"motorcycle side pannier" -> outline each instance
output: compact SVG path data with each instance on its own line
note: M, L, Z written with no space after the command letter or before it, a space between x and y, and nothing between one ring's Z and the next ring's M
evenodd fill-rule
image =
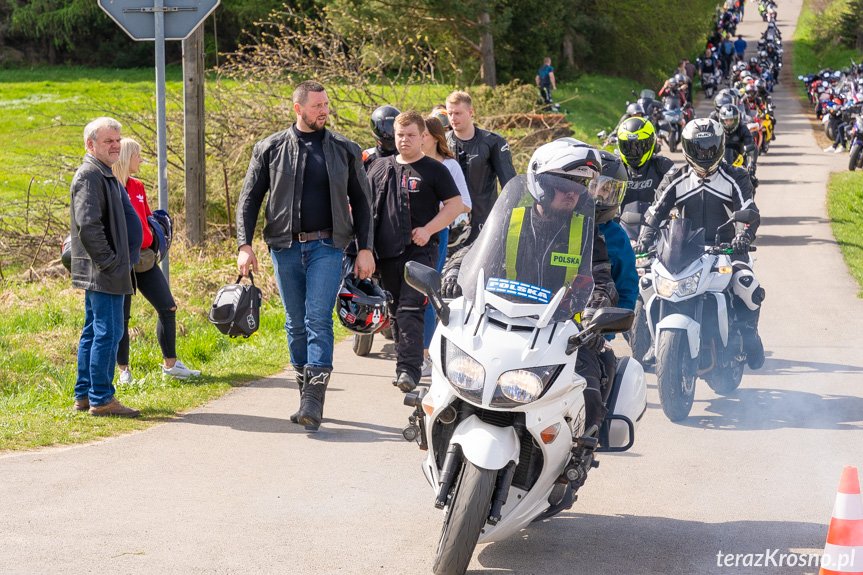
M262 298L261 290L255 286L251 271L248 276L252 284L240 284L242 276L238 276L236 283L223 286L217 293L208 315L209 321L222 333L231 337L242 336L246 338L256 332L259 326L259 317Z

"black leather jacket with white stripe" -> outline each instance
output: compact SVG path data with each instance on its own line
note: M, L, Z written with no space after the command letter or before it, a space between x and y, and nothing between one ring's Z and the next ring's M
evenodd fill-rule
M732 166L723 161L715 173L706 179L699 177L689 166L679 171L670 173L665 177L657 190L657 198L648 210L645 217L650 227L645 226L639 239L648 242L654 238L658 224L668 218L672 208L677 207L681 217L691 220L693 229L705 228L705 240L708 244L714 241L717 228L728 221L735 211L746 209L758 211L753 199L753 188L748 173L745 169ZM735 234L733 226L727 226L720 239L724 242L730 241ZM751 240L754 239L759 222L755 221L746 228Z

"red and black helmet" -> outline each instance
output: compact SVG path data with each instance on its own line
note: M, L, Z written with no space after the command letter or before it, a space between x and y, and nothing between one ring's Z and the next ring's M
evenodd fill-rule
M354 334L366 335L375 333L387 325L389 321L387 302L392 300L392 296L384 290L372 279L358 280L351 274L345 277L340 288L337 300L337 315L341 324Z

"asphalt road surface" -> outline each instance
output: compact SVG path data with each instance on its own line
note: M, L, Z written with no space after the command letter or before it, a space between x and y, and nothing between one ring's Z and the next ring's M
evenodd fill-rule
M0 456L0 573L192 574L203 573L396 574L429 573L442 517L433 507L433 493L420 472L421 452L399 436L409 412L390 380L394 369L391 346L380 340L368 358L354 357L348 341L339 345L321 433L310 435L288 421L299 400L291 372L263 380L162 426L95 444ZM631 451L601 457L572 510L530 527L511 539L477 547L469 572L477 574L610 574L817 573L817 567L718 567L719 553L821 553L842 468L863 463L863 305L831 233L825 210L825 186L829 172L843 170L848 157L822 153L790 85L780 85L775 93L779 137L759 165L760 186L756 199L762 215L756 273L768 292L760 324L768 358L762 371L747 372L737 393L718 397L700 380L691 416L680 424L671 423L660 410L654 376L648 376L648 410ZM778 23L789 45L800 0L781 2ZM765 27L752 3L740 29L752 45Z

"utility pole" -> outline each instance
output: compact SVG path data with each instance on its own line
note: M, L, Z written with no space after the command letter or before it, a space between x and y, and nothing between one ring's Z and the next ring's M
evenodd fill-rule
M205 135L204 54L204 27L202 22L190 36L182 41L184 96L185 203L186 239L189 244L195 246L203 244L206 238L206 200Z

